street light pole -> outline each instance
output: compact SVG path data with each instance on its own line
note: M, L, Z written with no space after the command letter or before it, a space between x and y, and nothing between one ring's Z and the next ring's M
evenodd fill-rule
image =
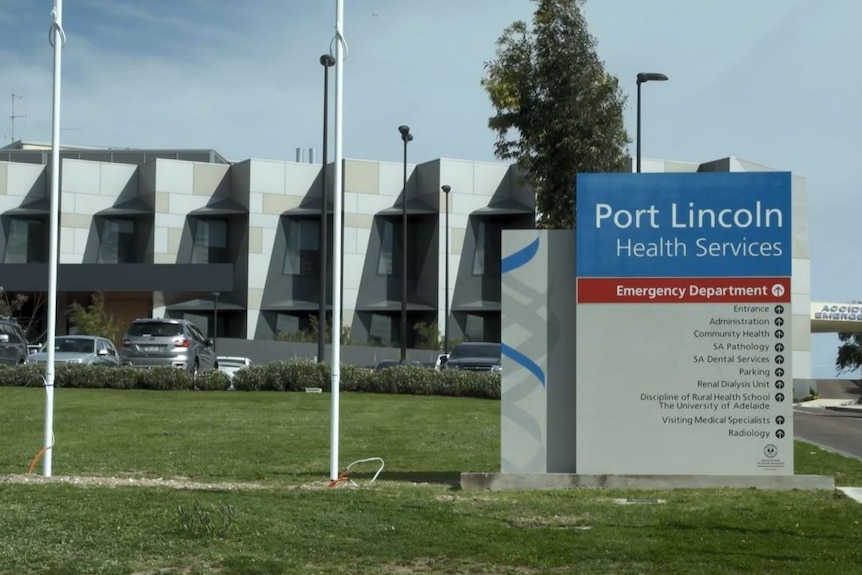
M401 268L402 282L400 345L400 360L403 365L407 360L407 349L406 345L407 337L407 269L408 265L407 248L408 237L407 230L407 151L408 143L414 139L410 131L410 127L406 125L402 125L398 127L403 144L403 184L402 207L402 264Z
M327 228L328 216L328 197L326 176L328 160L328 75L329 68L335 64L335 59L329 54L320 55L320 63L324 69L323 123L322 167L321 184L321 200L319 234L320 258L320 286L318 324L318 363L322 363L325 359L326 294L328 249L327 242L328 232Z
M441 189L444 193L445 197L445 265L444 281L445 283L444 292L444 342L443 353L448 355L449 335L449 331L448 327L449 323L449 194L452 188L448 185L443 185Z
M641 84L650 81L667 81L668 77L664 74L660 73L637 73L637 96L636 129L636 172L641 173Z
M213 292L213 312L214 316L213 325L213 335L212 339L213 345L213 353L216 358L216 364L217 362L217 346L218 314L218 300L221 292Z

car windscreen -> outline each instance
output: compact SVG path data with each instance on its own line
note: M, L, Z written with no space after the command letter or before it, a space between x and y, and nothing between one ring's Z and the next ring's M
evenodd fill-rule
M55 351L65 353L94 353L95 344L95 340L84 338L55 338Z
M128 336L133 337L149 336L154 337L172 337L182 335L183 331L182 325L178 323L166 322L135 322L129 327Z
M501 354L501 349L499 344L488 343L490 344L483 344L459 345L453 350L449 357L450 360L466 357L477 358L500 358Z

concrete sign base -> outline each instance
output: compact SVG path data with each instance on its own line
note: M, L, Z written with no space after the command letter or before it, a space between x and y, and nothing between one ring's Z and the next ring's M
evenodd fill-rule
M594 475L559 473L536 474L522 473L461 473L461 488L466 491L488 490L494 491L579 489L590 488L650 490L712 488L752 488L768 490L835 490L834 478L830 476L806 475L722 475Z

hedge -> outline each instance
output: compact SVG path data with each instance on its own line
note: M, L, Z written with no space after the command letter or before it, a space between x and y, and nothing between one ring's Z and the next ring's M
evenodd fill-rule
M170 367L146 369L128 367L114 368L69 364L57 364L54 383L57 388L91 388L169 390L226 390L233 382L233 388L239 391L304 391L308 388L318 388L327 392L331 390L329 363L319 363L306 359L293 360L248 366L239 370L232 381L228 375L219 371L203 371L195 381L185 370ZM453 371L441 371L415 366L396 366L379 372L351 365L342 365L339 378L340 390L350 392L431 395L500 399L500 374ZM18 386L43 387L45 368L42 363L14 367L0 366L0 386Z

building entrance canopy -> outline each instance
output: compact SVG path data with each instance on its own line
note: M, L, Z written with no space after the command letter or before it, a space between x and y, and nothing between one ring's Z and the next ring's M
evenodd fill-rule
M832 303L812 302L810 305L811 333L862 332L862 303Z

